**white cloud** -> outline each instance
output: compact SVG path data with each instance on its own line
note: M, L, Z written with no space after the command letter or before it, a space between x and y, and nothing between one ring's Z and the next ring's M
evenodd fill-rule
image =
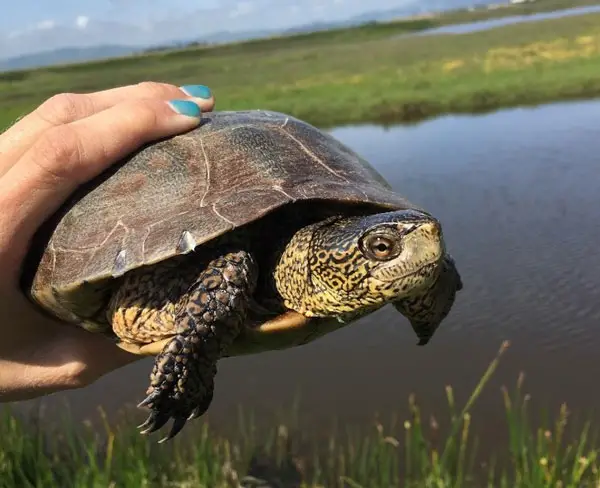
M76 27L79 29L85 29L87 26L90 20L88 16L81 15L76 18L75 23Z
M54 28L56 26L56 22L53 20L44 20L42 21L37 23L34 28L37 30L46 30Z
M229 15L232 18L248 15L254 11L254 6L252 2L248 1L242 1L236 3L233 9Z
M6 34L6 39L15 39L32 33L37 32L49 31L57 27L57 23L53 20L47 19L28 26L21 30L17 30L11 31Z

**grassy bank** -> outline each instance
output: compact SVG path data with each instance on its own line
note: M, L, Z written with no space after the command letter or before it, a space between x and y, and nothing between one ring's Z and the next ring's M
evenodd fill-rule
M502 392L510 441L507 450L494 452L494 457L483 464L477 454L477 439L471 428L471 409L496 368L501 355L506 349L505 343L464 406L458 409L451 388L447 387L448 417L444 419L425 419L414 398L409 399L410 418L387 425L376 422L369 432L333 433L328 444L315 445L306 430L276 424L269 435L258 435L247 417L240 417L239 436L235 441L213 436L206 423L192 427L193 435L162 446L139 435L130 427L116 427L106 422L104 431L77 433L67 421L55 432L40 422L25 423L6 410L0 420L0 484L4 488L69 486L74 487L210 487L241 486L383 488L396 486L419 487L597 487L600 480L597 443L586 426L571 440L567 440L568 414L566 407L561 408L554 422L534 427L528 419L528 398L523 393L521 378L514 393ZM493 440L486 440L497 448L501 444ZM272 484L259 484L261 479Z
M189 49L93 63L0 74L0 128L50 96L63 91L85 92L149 79L177 83L206 83L215 90L219 109L267 108L290 113L320 126L367 121L408 121L448 112L472 112L502 107L600 95L600 78L597 67L600 62L600 13L580 16L521 24L460 36L417 36L399 37L388 31L384 37L352 36L324 38L304 36L314 41L274 40L207 48ZM364 26L365 32L381 28Z

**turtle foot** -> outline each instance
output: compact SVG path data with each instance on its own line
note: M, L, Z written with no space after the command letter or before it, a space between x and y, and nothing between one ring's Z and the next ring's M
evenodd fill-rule
M160 443L168 441L177 435L183 428L188 420L198 417L205 413L212 401L214 388L214 377L216 373L216 366L198 355L196 348L197 340L191 335L187 337L179 335L171 341L156 359L151 376L151 384L147 391L147 397L137 406L141 408L147 408L151 411L145 422L138 427L142 434L150 434L163 427L169 420L174 419L168 435L159 441Z
M183 296L175 312L175 321L178 329L183 331L168 342L156 358L150 380L150 386L146 392L147 397L139 406L150 408L150 414L146 422L140 427L143 433L150 433L162 427L172 418L173 424L170 433L161 442L171 439L183 428L187 421L204 414L212 402L217 361L222 357L239 333L245 318L246 306L254 289L256 280L256 270L251 256L241 251L236 253L230 253L211 261Z

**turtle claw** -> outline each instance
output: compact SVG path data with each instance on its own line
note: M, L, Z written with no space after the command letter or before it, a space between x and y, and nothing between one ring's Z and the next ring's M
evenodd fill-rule
M149 415L145 422L139 425L140 433L146 435L154 432L161 428L173 417L173 423L168 435L157 442L163 443L172 439L180 432L189 420L196 418L202 415L206 409L198 406L188 415L173 415L169 413L161 413L154 409ZM149 405L143 401L144 406Z
M168 421L170 417L168 414L163 414L153 411L142 425L139 426L141 434L149 434L159 429L165 425Z
M200 405L196 407L188 417L187 420L193 420L199 417L204 414L207 408L203 405Z
M182 430L185 425L187 421L186 417L180 417L175 417L172 427L168 435L157 442L159 443L163 443L170 440L178 434Z
M170 431L167 436L160 440L159 444L165 442L176 436L184 427L189 420L199 417L205 413L212 401L213 395L213 377L216 369L213 365L209 370L211 374L208 379L208 385L204 385L201 381L196 384L187 385L188 390L180 389L179 382L167 377L163 383L152 387L147 391L147 397L137 406L150 410L149 415L145 422L138 426L141 434L149 434L156 431L173 419L173 423Z
M158 392L154 392L146 397L144 400L137 405L138 408L151 407L155 400L158 398L159 394Z

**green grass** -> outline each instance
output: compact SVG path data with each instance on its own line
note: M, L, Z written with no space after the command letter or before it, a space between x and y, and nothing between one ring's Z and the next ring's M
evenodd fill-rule
M148 80L176 83L203 83L212 87L218 99L218 109L264 108L287 112L322 127L346 123L408 121L450 112L476 112L508 106L596 96L600 94L600 78L597 67L600 62L600 13L521 24L460 36L420 36L398 37L394 30L407 29L406 22L398 24L368 25L354 29L212 47L200 47L97 62L24 71L0 73L0 127L5 126L52 95L65 91L86 92Z
M478 440L472 428L472 407L497 368L502 355L509 346L505 342L462 408L457 407L452 388L447 388L448 418L425 420L414 397L409 398L409 416L403 422L391 421L385 426L377 420L369 431L332 431L328 442L319 442L295 421L288 425L274 425L270 432L259 431L248 415L240 415L237 438L229 439L213 434L207 423L198 422L184 438L162 445L137 434L130 424L111 424L103 417L103 429L77 429L66 419L57 429L43 425L39 418L20 420L6 408L0 420L0 483L3 488L44 487L207 487L236 486L244 478L248 486L260 486L258 480L268 480L275 486L388 488L394 486L443 488L448 487L596 487L600 481L597 443L588 426L579 427L579 435L569 434L567 408L563 405L553 422L535 427L529 420L527 396L523 394L523 382L521 377L513 394L502 389L509 439L507 446L492 440L486 441L497 448L485 463L478 454Z

